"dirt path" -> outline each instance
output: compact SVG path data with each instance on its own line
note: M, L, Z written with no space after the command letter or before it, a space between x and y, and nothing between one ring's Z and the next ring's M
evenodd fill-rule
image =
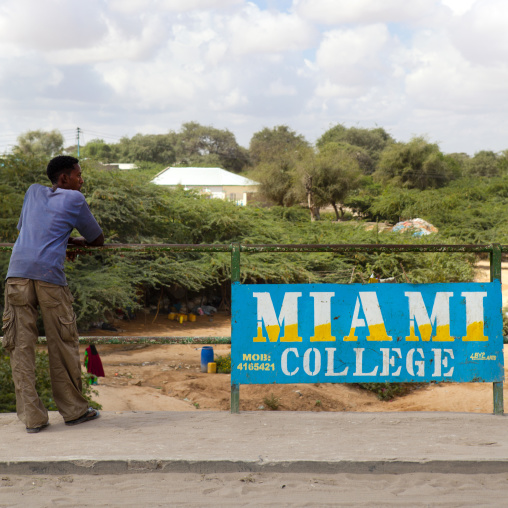
M1 479L2 505L14 508L57 506L77 506L86 507L111 506L127 508L172 506L199 507L208 506L237 507L241 506L276 507L286 506L297 507L319 506L324 507L430 507L500 507L506 505L506 474L441 474L419 473L390 475L376 474L240 473L205 474L178 473L159 473L153 474L97 475L4 475Z
M490 281L490 265L488 260L481 260L476 264L475 279L476 282L486 282ZM502 272L501 276L502 282L502 294L503 308L508 307L508 262L502 262Z
M230 376L222 374L205 374L200 372L200 347L193 345L104 345L99 347L105 370L106 377L99 380L97 399L107 411L140 410L160 410L193 411L200 409L215 410L229 410L230 398ZM241 410L269 410L265 399L270 399L281 410L308 411L446 411L492 413L492 384L488 383L432 385L390 402L380 402L375 395L351 385L314 384L261 386L241 386ZM193 336L197 337L230 336L230 317L220 313L211 318L199 315L196 322L180 323L168 320L166 315L153 316L141 314L135 321L115 321L118 332L94 331L95 335ZM480 261L475 279L479 282L489 280L489 261ZM214 346L215 357L230 353L230 345ZM508 306L508 283L503 288L503 306ZM508 282L508 263L503 263L503 279ZM505 358L508 351L505 346Z

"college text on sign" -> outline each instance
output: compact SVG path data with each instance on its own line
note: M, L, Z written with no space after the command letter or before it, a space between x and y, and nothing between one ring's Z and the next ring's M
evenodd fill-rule
M333 284L311 285L243 285L235 283L232 288L232 384L250 384L326 382L373 382L474 381L497 382L503 380L504 371L500 281L488 283L404 284L337 285Z

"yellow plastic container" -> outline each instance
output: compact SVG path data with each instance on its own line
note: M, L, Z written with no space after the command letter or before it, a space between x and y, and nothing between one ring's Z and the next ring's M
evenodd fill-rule
M169 312L168 319L171 320L175 320L176 316L176 314L172 312L170 314Z
M195 322L196 320L196 315L191 313L191 314L188 315L188 320L191 322Z
M209 362L207 366L208 370L206 371L209 373L216 373L217 371L217 364L214 362Z
M368 281L368 283L379 283L379 278L378 278L373 274L375 273L372 273Z

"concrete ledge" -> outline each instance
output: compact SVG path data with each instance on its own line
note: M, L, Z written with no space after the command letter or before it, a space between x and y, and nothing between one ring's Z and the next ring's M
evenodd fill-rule
M0 474L44 474L48 475L85 474L98 475L136 473L231 473L235 472L391 474L414 473L448 473L481 474L508 473L508 441L506 437L506 419L502 416L456 413L413 413L249 412L232 415L226 412L193 411L189 412L103 412L100 419L72 427L65 426L58 413L50 413L50 427L37 434L27 434L24 427L14 414L0 414L0 433L2 440L0 451Z

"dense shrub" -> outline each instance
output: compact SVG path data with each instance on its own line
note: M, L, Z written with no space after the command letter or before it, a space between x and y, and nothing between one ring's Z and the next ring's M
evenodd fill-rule
M217 373L230 374L231 372L231 354L230 354L222 356L218 356L215 360L215 362L217 366Z
M14 385L11 373L10 358L7 352L0 345L0 413L16 412L16 403ZM36 351L36 385L37 391L45 407L50 411L56 411L57 409L53 398L49 370L49 358L47 352L43 351ZM101 409L101 405L92 400L92 396L99 394L87 383L88 375L84 372L82 376L83 386L83 394L91 407Z

